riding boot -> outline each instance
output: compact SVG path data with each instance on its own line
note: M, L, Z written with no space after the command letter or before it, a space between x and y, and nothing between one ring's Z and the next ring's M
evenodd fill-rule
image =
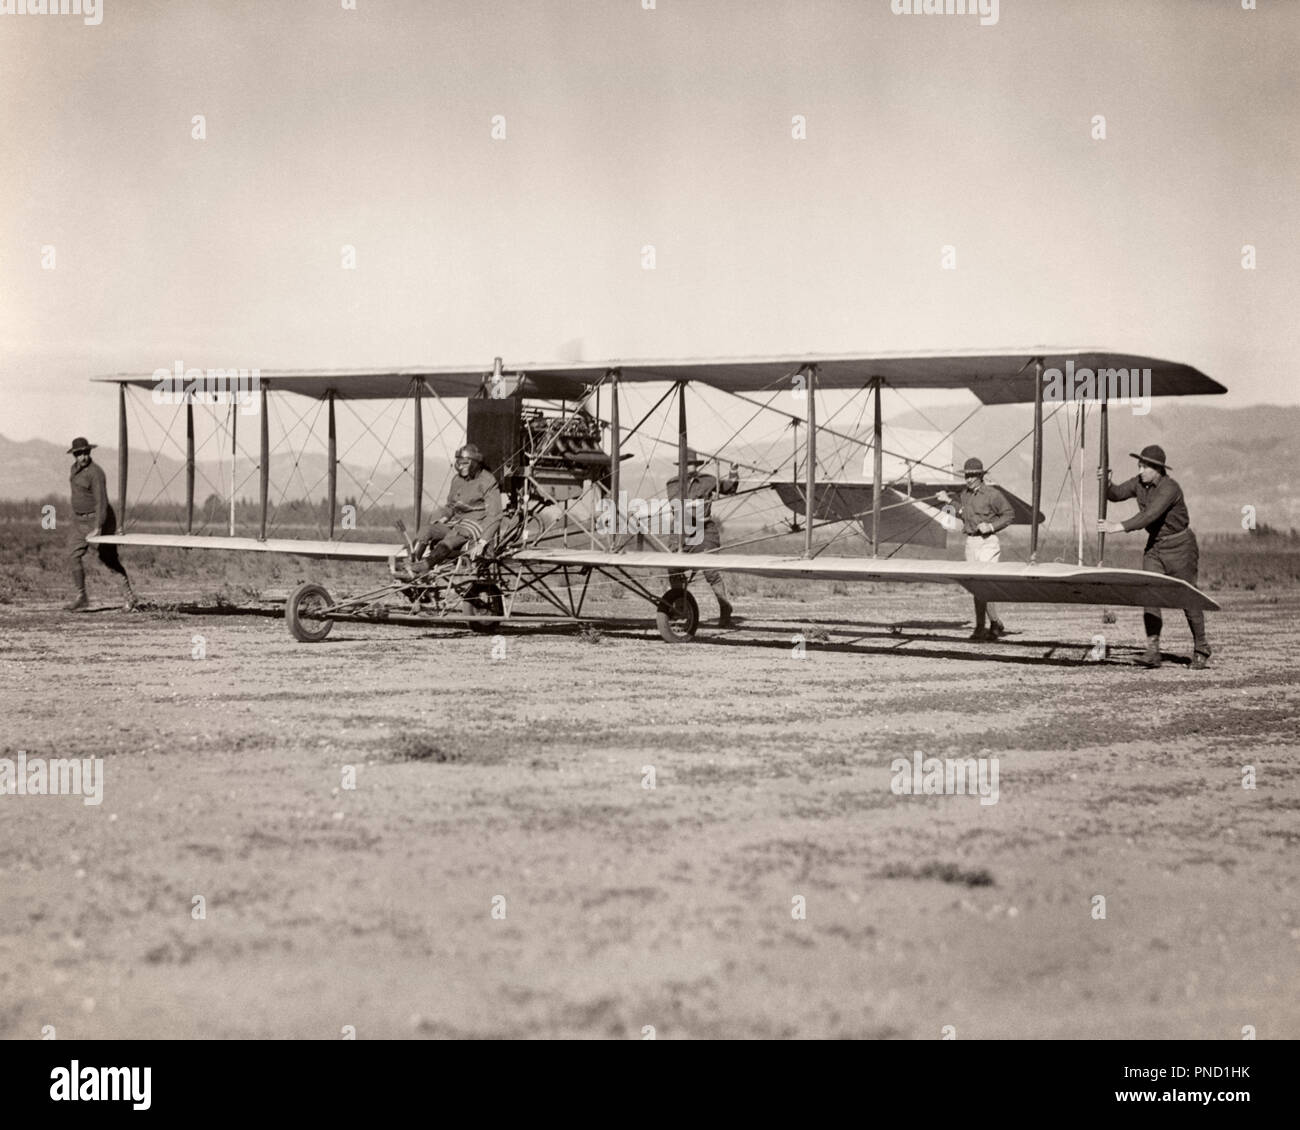
M441 541L434 546L429 555L428 560L429 567L432 568L445 561L455 556L458 551L447 547L446 541Z
M723 628L729 627L732 622L733 607L727 597L724 581L720 577L711 587L719 607L719 614L718 627Z
M1146 650L1136 661L1137 665L1151 669L1161 667L1160 636L1148 636Z
M88 609L89 603L86 588L84 569L79 561L74 561L72 568L72 574L77 593L73 601L63 607L65 611L78 612Z

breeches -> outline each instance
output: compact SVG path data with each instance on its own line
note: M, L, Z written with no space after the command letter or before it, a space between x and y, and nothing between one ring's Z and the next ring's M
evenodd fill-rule
M69 539L69 555L74 579L84 578L83 560L92 547L86 539L96 528L96 515L74 515L72 532ZM99 544L93 547L103 565L111 571L125 577L126 571L119 558L117 545ZM110 505L100 533L106 535L116 533L115 513Z
M686 544L683 548L684 553L700 553L719 548L721 544L719 527L714 520L705 521L702 539L696 544ZM707 568L702 571L706 581L711 587L715 587L722 582L722 574L716 570ZM671 587L686 587L686 574L679 571L670 571L669 578Z
M1195 585L1197 581L1199 554L1198 544L1193 532L1189 529L1149 545L1143 556L1143 569L1176 578ZM1209 648L1206 642L1204 612L1200 610L1186 610L1186 616L1197 651L1209 654ZM1144 608L1144 623L1148 637L1159 636L1162 626L1162 616L1160 608Z
M467 532L458 526L454 526L441 522L432 522L421 532L419 540L429 546L443 544L446 550L454 551L462 547L470 540Z

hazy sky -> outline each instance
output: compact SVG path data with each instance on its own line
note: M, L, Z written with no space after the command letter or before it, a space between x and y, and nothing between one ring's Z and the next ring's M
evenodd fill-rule
M1091 344L1191 362L1231 388L1223 404L1297 403L1297 122L1300 3L1262 0L1252 13L1235 0L1002 0L994 27L973 16L894 15L888 0L656 0L516 0L307 2L106 0L99 27L72 16L0 15L0 433L63 440L80 431L115 442L113 393L86 384L91 374L187 365L348 367L592 359ZM1242 270L1242 245L1257 247L1257 270ZM955 247L957 270L941 270L942 245ZM342 245L356 247L356 270L341 269ZM194 114L206 116L206 141L191 138ZM1091 137L1094 114L1106 115L1106 140ZM791 137L795 114L806 116L806 140ZM505 115L505 140L491 137L493 115ZM55 269L42 269L42 246L55 246ZM655 269L643 269L642 246L654 245Z

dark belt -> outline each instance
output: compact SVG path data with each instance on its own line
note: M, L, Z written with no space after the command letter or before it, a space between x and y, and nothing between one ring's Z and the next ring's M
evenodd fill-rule
M1194 534L1189 526L1181 530L1173 533L1160 535L1148 544L1147 549L1180 548L1190 540L1194 540Z

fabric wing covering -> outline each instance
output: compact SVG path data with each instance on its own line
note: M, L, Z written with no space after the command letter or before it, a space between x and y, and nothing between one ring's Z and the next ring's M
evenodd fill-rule
M817 389L857 389L880 377L888 387L904 389L969 389L984 405L1033 402L1035 361L1041 359L1045 369L1065 370L1069 362L1075 370L1151 371L1149 396L1223 394L1226 388L1191 366L1143 355L1092 349L1055 349L1032 347L993 353L941 352L922 354L832 355L826 354L757 358L521 364L508 366L507 377L526 376L534 396L573 399L613 369L623 382L696 382L730 392L754 392L774 388L806 366L816 366ZM271 390L320 398L331 392L349 399L401 399L409 395L416 380L441 396L464 397L476 395L492 371L473 367L410 367L366 370L257 370ZM152 374L120 374L95 379L151 389L159 383ZM1059 399L1098 399L1095 391L1063 384Z
M89 543L142 547L198 549L289 554L312 558L344 559L384 561L391 557L405 557L407 553L405 545L378 543L299 539L268 539L264 541L249 537L137 533L95 536L87 539Z
M955 583L982 600L1034 603L1106 604L1218 611L1219 605L1185 581L1146 571L1060 564L980 563L882 558L810 558L716 553L637 552L617 553L595 550L534 549L519 552L514 559L531 565L695 571L703 568L777 578L894 583Z

